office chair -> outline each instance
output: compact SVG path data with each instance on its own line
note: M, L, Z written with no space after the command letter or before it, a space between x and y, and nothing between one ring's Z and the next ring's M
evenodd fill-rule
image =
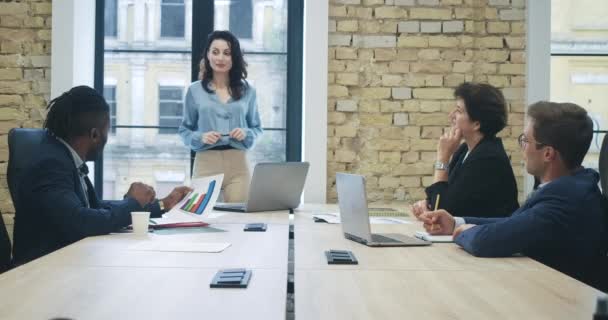
M18 189L22 174L29 164L32 155L38 148L42 139L46 136L46 131L42 129L15 128L10 130L8 137L9 157L7 176L9 190L15 208L18 208ZM2 225L0 227L0 273L11 268L11 244L3 221L0 221Z
M600 151L599 160L599 165L598 163L600 178L600 183L602 190L606 203L608 203L608 134L604 136L604 137ZM595 282L594 287L608 293L608 254L598 263ZM608 205L605 205L606 211L607 226L608 224Z

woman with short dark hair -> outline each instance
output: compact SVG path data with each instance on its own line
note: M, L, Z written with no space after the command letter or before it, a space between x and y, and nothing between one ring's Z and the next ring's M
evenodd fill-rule
M463 83L455 89L456 107L449 115L452 126L439 140L437 148L437 159L435 166L434 183L426 189L427 198L414 204L413 211L416 217L427 211L435 209L436 204L456 216L491 217L501 217L508 216L519 207L517 200L517 187L510 161L506 153L501 139L495 136L507 125L507 106L503 95L500 90L488 84L476 83Z
M196 153L193 172L193 178L223 173L224 177L222 185L223 194L225 202L245 202L248 195L250 174L246 151L252 148L258 136L262 134L261 124L257 106L256 91L246 80L247 74L246 66L238 39L228 31L214 31L209 35L200 64L199 80L191 84L185 96L183 121L178 131L184 143Z

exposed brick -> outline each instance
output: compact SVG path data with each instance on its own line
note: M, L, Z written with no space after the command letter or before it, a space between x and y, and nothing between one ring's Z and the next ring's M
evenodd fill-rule
M351 35L334 34L330 34L328 37L328 42L329 46L350 46L352 37Z
M336 59L343 60L355 60L358 58L357 51L355 48L345 47L339 47L335 49L335 55Z
M423 49L418 52L418 57L422 60L439 60L440 58L440 51L436 49Z
M330 17L343 17L347 16L347 11L345 6L329 6L329 12L328 12Z
M399 22L398 27L398 32L403 33L416 33L420 32L420 22L418 21L405 21L403 22Z
M393 99L403 100L406 99L411 99L412 95L412 91L411 88L403 87L401 88L392 88L392 95Z
M401 35L398 39L398 44L397 42L398 47L419 48L429 47L429 40L427 37L419 36L411 36Z
M510 4L510 0L489 0L489 5L494 6L509 6Z
M375 49L374 52L374 58L378 61L391 61L396 59L397 55L397 51L394 49L387 49L381 48L379 49Z
M374 14L376 19L390 18L395 19L402 18L406 16L406 12L404 9L397 7L378 7L374 9Z
M29 7L27 3L11 3L13 2L5 3L7 2L1 3L0 1L0 11L1 15L5 16L24 15L28 13Z
M396 43L396 36L377 36L357 35L353 35L353 46L357 47L370 48L380 48L395 47Z
M500 20L507 21L511 21L524 20L525 17L524 12L522 9L503 9L505 10L500 10L499 13Z
M430 47L451 48L456 47L458 46L460 42L458 38L454 37L442 36L429 36L428 39L428 44Z
M33 3L32 6L32 10L33 14L40 15L50 15L52 11L52 5L49 1L45 3Z
M357 73L340 73L336 75L336 82L337 84L346 85L358 85L359 81L359 78Z
M337 22L337 31L342 32L356 32L358 29L358 21L356 20L343 20Z
M420 25L420 29L422 33L441 33L441 22L421 22Z
M501 64L498 69L500 74L523 75L525 74L525 64Z
M415 5L415 0L394 0L394 5L401 6L411 6Z
M409 18L412 19L417 19L440 20L447 20L451 19L452 15L452 11L449 9L424 8L423 8L411 8Z
M391 89L389 88L361 88L361 89L360 93L362 98L375 99L385 99L390 97L391 95Z
M443 22L443 29L442 29L444 33L459 33L464 31L464 25L463 21L445 21L447 22Z
M453 99L453 90L445 88L415 88L413 91L413 97L417 99L437 100L444 99Z
M479 38L475 38L475 45L481 48L503 48L503 38L501 37L483 37Z
M3 68L5 69L0 69L0 80L18 80L23 78L23 74L22 69L18 68Z
M447 73L452 71L452 63L448 62L440 61L427 61L425 62L420 62L412 63L410 68L412 72L431 73Z

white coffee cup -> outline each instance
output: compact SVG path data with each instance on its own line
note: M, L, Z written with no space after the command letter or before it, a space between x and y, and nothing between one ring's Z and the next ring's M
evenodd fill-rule
M149 220L150 216L150 212L131 212L132 220L133 233L137 235L146 235L148 232Z

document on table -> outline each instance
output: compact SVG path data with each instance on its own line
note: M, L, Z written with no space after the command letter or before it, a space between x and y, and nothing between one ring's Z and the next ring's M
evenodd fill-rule
M322 222L332 224L338 224L341 222L339 214L335 213L324 213L320 214L313 214L313 218L315 222ZM405 220L392 217L370 217L370 224L409 224L410 222Z
M192 242L164 241L142 241L127 248L130 250L143 251L177 252L189 252L218 253L223 251L231 245L230 243L214 243Z
M428 241L438 243L449 243L453 242L453 237L450 235L430 235L429 233L422 231L416 231L414 235L417 238Z

